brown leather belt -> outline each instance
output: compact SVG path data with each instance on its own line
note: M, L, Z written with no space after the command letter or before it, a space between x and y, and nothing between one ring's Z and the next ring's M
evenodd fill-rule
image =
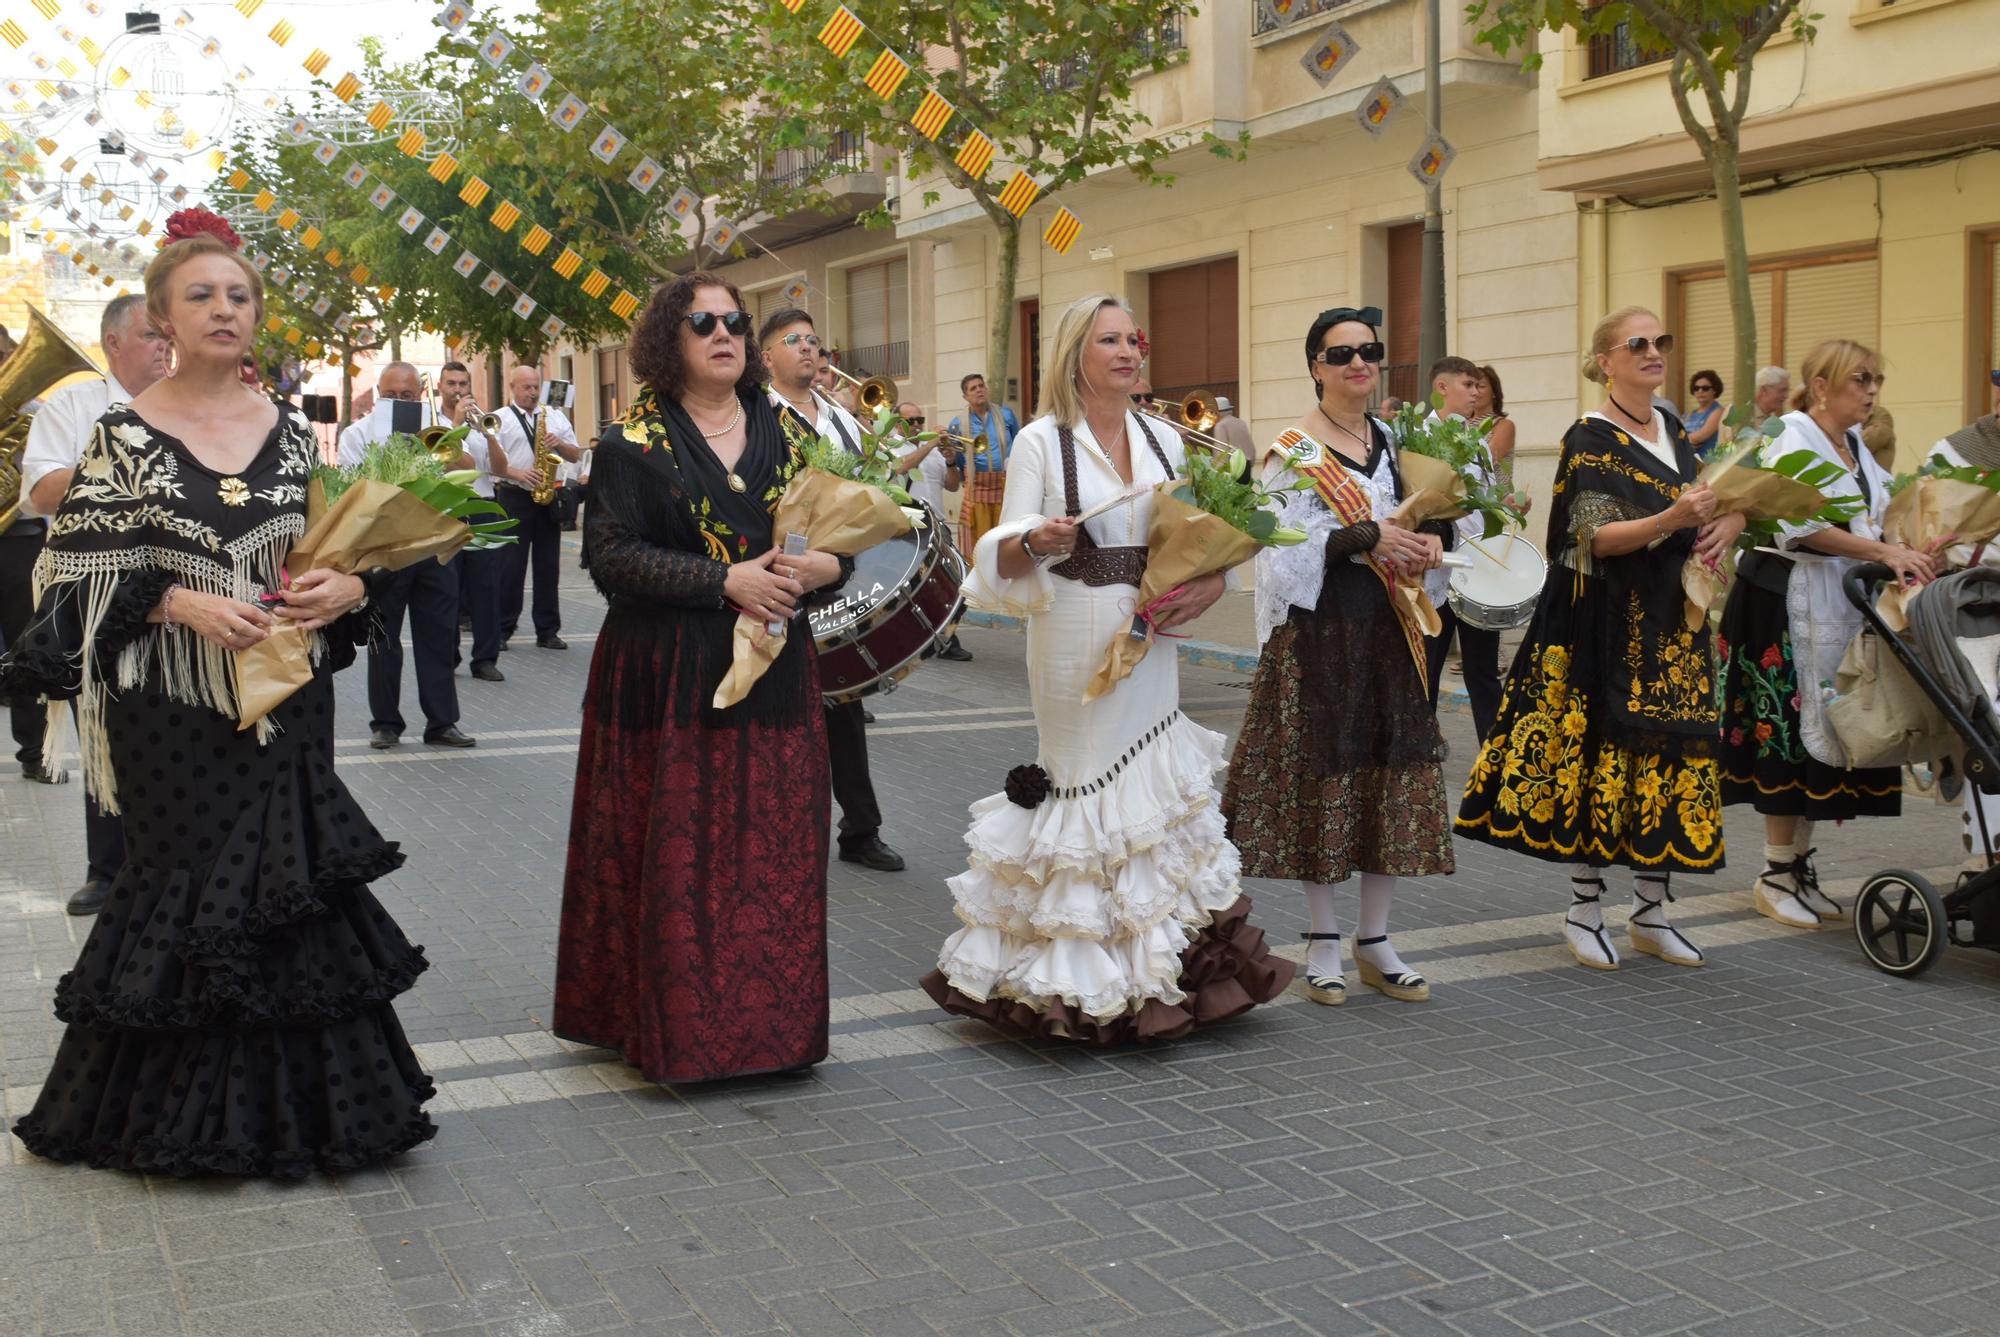
M1100 547L1080 544L1066 561L1049 567L1050 573L1094 587L1121 585L1139 586L1145 570L1148 552L1145 546ZM1086 537L1079 532L1079 540Z

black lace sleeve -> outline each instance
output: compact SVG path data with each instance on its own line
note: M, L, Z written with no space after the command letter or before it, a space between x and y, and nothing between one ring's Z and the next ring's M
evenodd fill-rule
M585 543L591 556L590 576L607 598L626 598L665 606L715 609L725 607L724 588L728 564L652 543L632 530L615 507L597 501L587 510Z
M1373 549L1380 540L1381 532L1379 524L1371 519L1336 529L1329 534L1326 543L1326 559L1328 563L1348 558L1355 554Z
M26 703L38 697L67 700L80 692L84 641L82 603L86 589L80 584L68 582L49 588L19 640L0 661L0 700ZM173 578L169 572L154 568L135 572L120 580L101 621L92 651L97 657L99 677L109 677L109 666L130 643L151 631L146 619Z

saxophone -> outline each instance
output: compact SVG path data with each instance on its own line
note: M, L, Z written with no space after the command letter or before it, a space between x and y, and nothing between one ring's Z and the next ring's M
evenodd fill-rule
M531 495L535 505L547 505L553 501L557 491L557 473L561 458L546 445L546 405L537 411L533 444L534 464L537 480Z

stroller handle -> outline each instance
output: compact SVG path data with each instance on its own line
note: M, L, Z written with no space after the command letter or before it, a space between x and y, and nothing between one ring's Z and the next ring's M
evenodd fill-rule
M1965 779L1986 793L2000 792L2000 754L1946 692L1909 643L1888 626L1874 606L1875 587L1897 577L1886 564L1869 562L1850 567L1842 574L1842 590L1870 628L1890 650L1959 738L1966 744Z

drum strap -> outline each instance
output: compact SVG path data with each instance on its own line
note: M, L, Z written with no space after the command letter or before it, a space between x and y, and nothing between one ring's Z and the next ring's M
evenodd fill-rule
M1074 554L1063 562L1049 568L1051 573L1093 587L1120 585L1137 586L1143 576L1148 549L1144 546L1099 547L1084 527L1078 526ZM1071 428L1058 427L1064 478L1066 516L1075 517L1081 514L1075 441ZM1142 416L1133 415L1144 438L1169 480L1176 476L1174 469Z
M1305 479L1343 525L1359 524L1373 519L1372 494L1334 452L1294 427L1277 437L1274 448L1288 454L1303 454L1306 459L1295 459L1292 468ZM1364 554L1366 563L1381 581L1412 654L1418 676L1428 682L1426 638L1422 605L1429 607L1420 582L1402 583L1371 553ZM1382 430L1370 421L1375 433Z

